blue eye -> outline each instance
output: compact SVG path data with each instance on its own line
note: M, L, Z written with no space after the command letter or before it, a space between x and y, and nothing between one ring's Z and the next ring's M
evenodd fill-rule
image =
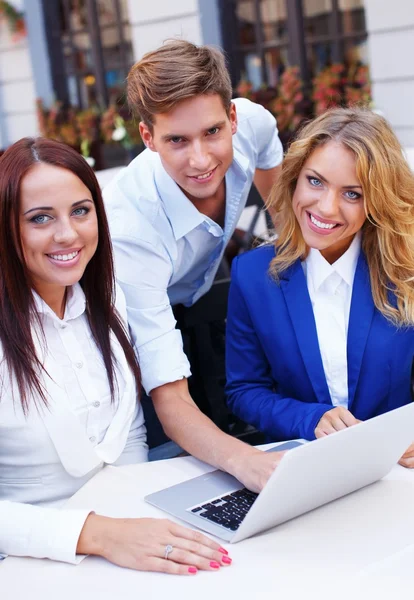
M220 128L218 127L214 127L210 129L209 129L207 133L209 135L214 135L220 131Z
M361 198L361 194L358 193L350 190L345 193L347 199L352 200L357 200Z
M310 176L307 176L307 178L311 186L315 187L319 187L322 186L322 183L318 178Z
M76 208L73 212L74 215L77 216L83 216L89 213L89 209L85 207L79 207L81 208Z
M51 217L48 216L43 214L39 214L41 215L37 215L31 219L29 220L32 222L36 224L44 224L51 220Z
M184 138L176 136L171 138L170 137L170 142L175 145L176 145L182 142Z

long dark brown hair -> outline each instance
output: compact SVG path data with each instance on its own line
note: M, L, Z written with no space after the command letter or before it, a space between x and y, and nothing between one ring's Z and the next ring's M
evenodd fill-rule
M16 379L23 411L27 413L31 396L40 396L41 401L47 405L47 398L41 375L44 370L36 351L33 335L33 326L42 324L36 310L31 279L24 261L19 222L21 208L20 193L22 179L35 164L43 163L67 169L77 176L92 194L98 222L98 245L95 253L87 265L80 282L86 298L86 314L93 337L102 355L108 378L112 399L114 399L116 381L114 356L110 340L110 331L114 333L120 344L135 378L138 390L140 386L140 369L127 332L114 306L115 281L113 260L109 229L99 184L93 171L84 159L75 150L64 144L53 140L41 138L23 138L7 149L0 159L0 339L3 349L3 357L9 373Z

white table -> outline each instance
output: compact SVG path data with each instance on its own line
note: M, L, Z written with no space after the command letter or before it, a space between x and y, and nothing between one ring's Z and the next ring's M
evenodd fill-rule
M414 592L414 473L397 466L384 480L248 540L227 546L234 564L217 572L200 572L191 578L139 572L119 568L97 557L87 557L78 567L46 560L10 558L0 563L0 597L5 600L159 600L167 599L198 600L226 598L240 600L262 598L288 599L329 598L385 598L412 599ZM73 507L89 507L102 515L129 517L166 517L163 513L141 500L145 494L211 470L209 466L191 457L187 457L118 468L107 467L77 493L68 503Z

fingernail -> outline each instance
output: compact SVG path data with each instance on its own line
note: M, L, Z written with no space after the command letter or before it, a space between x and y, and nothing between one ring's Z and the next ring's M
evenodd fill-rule
M217 550L220 552L226 555L228 555L228 551L225 549L221 547Z
M223 557L222 558L222 562L226 564L230 564L232 563L232 559L230 557L226 556L225 556Z
M215 561L211 561L210 564L211 567L216 569L220 568L220 564L219 563Z
M196 574L197 572L197 568L192 566L188 568L188 572L192 574Z

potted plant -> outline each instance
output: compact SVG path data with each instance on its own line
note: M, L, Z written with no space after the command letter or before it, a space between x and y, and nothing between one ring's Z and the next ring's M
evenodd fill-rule
M261 104L276 116L279 135L284 147L286 147L300 123L311 114L311 108L305 97L303 81L301 80L298 67L288 67L281 76L277 89L270 87L263 86L254 92L251 85L247 80L242 80L236 90L239 96L247 97L253 101Z
M23 12L18 10L8 2L4 0L0 0L0 20L5 20L12 35L12 40L17 41L22 38L26 36L26 28L24 19Z
M80 111L74 113L74 118L79 135L80 143L80 151L90 165L97 170L104 168L100 144L99 120L100 116L97 108L92 107L87 109Z
M118 166L127 164L144 148L137 123L127 114L122 114L122 110L118 109L115 105L111 105L102 115L101 119L100 128L101 136L105 143L104 149L105 161L113 166Z
M306 90L300 77L299 68L295 66L287 68L282 75L277 89L264 86L254 91L250 82L243 78L236 89L236 93L240 96L246 97L263 105L276 116L280 138L285 148L303 121L315 115L319 115L329 108L335 106L346 106L356 104L371 105L372 101L368 67L356 61L352 61L347 65L340 63L336 63L324 68L313 78L311 91Z
M335 106L345 106L357 104L370 105L372 101L368 66L356 63L351 63L348 67L344 64L334 64L323 69L313 80L313 89L314 111L317 116L329 108Z
M295 132L303 121L311 115L311 107L304 93L304 85L299 72L299 67L294 66L286 69L281 77L277 95L272 101L270 105L270 110L276 117L279 130L279 136L285 149L291 140Z

